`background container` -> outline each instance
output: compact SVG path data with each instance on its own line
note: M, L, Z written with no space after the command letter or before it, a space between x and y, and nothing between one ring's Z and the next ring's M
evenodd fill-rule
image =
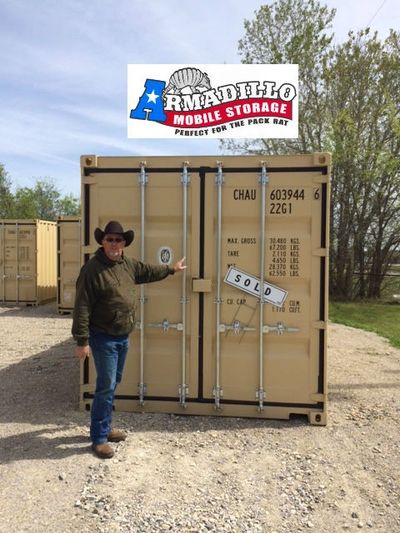
M76 282L81 266L81 242L80 233L81 229L80 218L75 216L62 216L57 221L57 300L58 312L61 314L72 313L75 299L75 288Z
M229 156L221 158L195 156L186 161L178 157L149 157L145 163L140 158L82 156L83 253L86 261L97 248L93 235L95 227L104 227L109 220L118 219L125 228L135 228L136 238L125 254L155 264L171 264L186 255L188 268L186 272L139 288L137 326L132 335L123 381L117 390L115 407L122 410L278 418L288 418L293 414L304 414L315 424L326 424L326 349L330 154L315 154L300 156ZM89 409L95 385L95 371L89 358L82 366L81 385L81 406ZM260 291L262 277L282 291L286 298L273 304ZM230 268L235 269L230 284L227 276Z
M0 220L0 298L3 303L11 303L36 305L56 298L57 277L56 270L56 223L42 220Z

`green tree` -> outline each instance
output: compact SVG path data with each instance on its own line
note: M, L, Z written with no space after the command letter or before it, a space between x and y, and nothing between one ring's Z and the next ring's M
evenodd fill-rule
M58 207L57 211L59 216L76 216L80 215L80 204L79 199L75 197L71 194L69 194L59 199L58 203Z
M14 197L14 207L13 214L14 218L54 220L63 215L79 215L79 201L71 195L62 197L60 192L51 180L38 180L33 188L25 187L17 188Z
M324 82L324 72L332 50L331 46L333 35L330 30L335 11L323 6L316 0L278 0L270 5L263 5L256 11L254 20L244 20L245 35L239 42L239 51L243 63L291 63L299 65L299 138L287 140L259 139L242 142L224 141L222 145L235 152L248 153L302 153L310 151L322 151L325 144L326 128L326 88Z
M378 298L383 279L400 244L400 88L399 33L392 32L383 43L367 29L356 34L350 33L347 41L336 48L327 68L326 79L330 89L328 101L331 149L333 153L331 247L331 289L336 296L347 298Z
M335 48L329 31L335 12L315 0L278 0L272 4L260 7L252 21L245 20L245 35L239 42L239 52L244 63L297 63L299 67L299 138L295 140L260 139L243 142L230 141L221 143L230 150L243 153L302 153L316 151L331 151L333 155L331 210L331 235L330 274L332 295L346 299L379 297L383 278L391 262L400 249L399 203L400 141L400 59L399 33L393 32L383 43L367 29L356 34L350 33L346 42Z
M10 218L12 216L13 206L13 196L11 190L11 181L6 171L4 166L0 163L0 219Z
M51 220L55 221L60 216L79 216L80 212L80 204L79 199L70 194L63 196L52 180L50 179L37 180L33 188L27 187L18 187L13 195L12 189L12 182L4 166L0 162L0 219L36 219Z
M57 216L57 204L60 194L53 184L47 181L38 180L33 188L25 187L17 188L15 195L15 218L27 218L49 220L55 220Z

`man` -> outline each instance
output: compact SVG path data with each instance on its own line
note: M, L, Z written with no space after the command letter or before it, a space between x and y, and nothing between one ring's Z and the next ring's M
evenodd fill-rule
M72 333L77 343L76 354L82 361L92 352L97 373L96 388L91 411L91 424L90 431L93 452L100 458L111 458L114 454L113 448L107 442L118 442L126 438L125 433L111 429L112 409L116 385L121 382L124 364L128 349L128 336L134 327L136 302L135 285L162 280L168 276L185 269L184 258L177 262L174 267L149 265L135 260L131 260L124 256L123 250L133 242L134 234L132 230L124 231L120 223L116 221L110 221L103 231L98 227L94 234L96 240L101 246L94 255L81 269L76 286L76 295L73 319Z

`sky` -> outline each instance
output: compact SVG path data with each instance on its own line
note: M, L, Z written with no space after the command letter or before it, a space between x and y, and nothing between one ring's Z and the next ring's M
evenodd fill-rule
M220 153L219 141L210 139L155 140L127 139L127 64L182 64L239 63L238 42L244 35L244 19L254 19L255 10L273 0L45 0L0 0L0 163L4 165L14 187L32 187L38 179L51 178L62 194L80 195L80 156L84 154L149 156L154 155L212 155ZM389 28L400 29L400 0L320 0L337 11L333 26L336 43L344 42L349 30L358 30L368 25L383 39L389 34Z

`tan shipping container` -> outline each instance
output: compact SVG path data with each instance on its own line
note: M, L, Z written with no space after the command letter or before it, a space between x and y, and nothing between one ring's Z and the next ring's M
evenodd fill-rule
M81 229L80 218L75 216L62 216L57 221L57 300L58 312L61 314L72 313L75 299L75 288L76 282L81 266Z
M314 154L294 156L244 156L146 157L101 157L93 155L81 157L82 185L82 232L84 261L98 248L92 233L113 218L136 231L136 239L126 251L126 255L155 264L172 264L186 255L188 270L161 282L138 287L137 324L132 334L123 380L117 390L115 408L119 410L287 419L292 415L306 415L312 424L326 424L327 385L326 380L327 357L328 254L330 154ZM81 407L89 409L95 386L95 369L90 358L81 367ZM260 289L262 277L265 281L263 296Z
M2 303L13 303L31 305L37 305L46 301L50 301L56 298L57 279L56 266L56 223L42 220L20 220L2 219L0 223L0 296Z

